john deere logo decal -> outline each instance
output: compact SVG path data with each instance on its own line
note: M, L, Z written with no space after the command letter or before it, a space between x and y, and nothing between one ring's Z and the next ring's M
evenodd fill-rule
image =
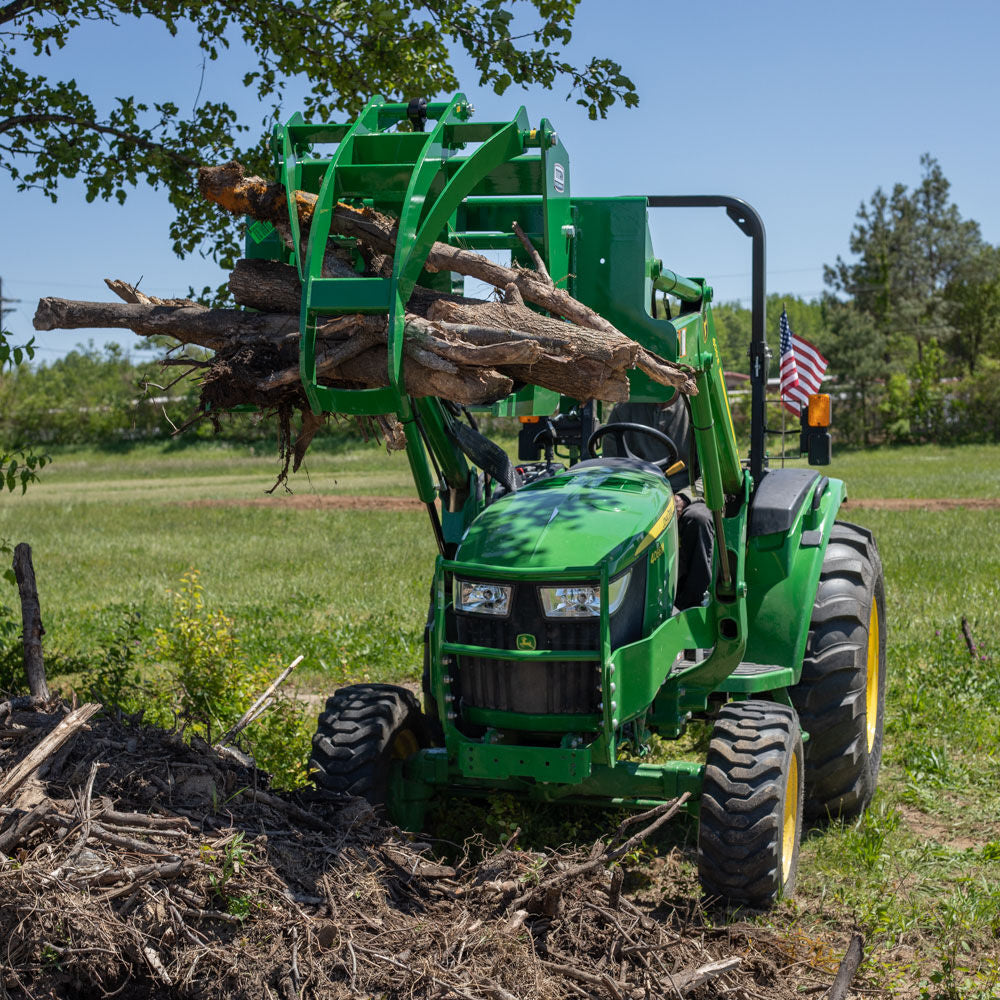
M519 650L536 650L536 640L534 635L530 634L518 634L516 638L516 648Z

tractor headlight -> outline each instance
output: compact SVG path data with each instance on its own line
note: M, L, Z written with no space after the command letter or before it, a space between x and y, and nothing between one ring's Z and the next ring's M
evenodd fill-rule
M576 584L558 587L543 587L538 589L544 613L547 618L583 618L600 616L600 585ZM609 614L614 614L622 604L630 581L631 569L609 582Z
M490 615L503 617L509 613L513 586L489 582L475 582L455 580L454 605L456 610L468 613Z

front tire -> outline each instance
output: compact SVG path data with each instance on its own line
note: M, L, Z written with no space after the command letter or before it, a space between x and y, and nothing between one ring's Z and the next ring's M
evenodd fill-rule
M350 685L337 691L327 702L324 712L320 715L309 764L315 783L320 789L363 797L376 806L386 806L393 763L402 760L429 744L426 720L414 695L404 688L386 684Z
M698 871L705 894L730 904L761 908L769 907L780 897L794 892L802 822L803 780L803 746L796 712L788 706L760 700L728 703L717 715L702 785L698 840Z
M847 522L836 522L824 557L800 681L789 693L809 738L806 745L805 814L810 820L860 815L874 795L882 754L885 705L885 601L883 567L871 532Z

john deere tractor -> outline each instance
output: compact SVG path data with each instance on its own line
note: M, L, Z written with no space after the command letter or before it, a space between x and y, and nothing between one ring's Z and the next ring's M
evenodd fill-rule
M290 193L302 188L319 196L308 241L300 242L294 202L290 200L293 253L274 234L250 233L248 253L297 264L303 285L301 367L304 388L315 413L396 414L403 427L416 490L428 511L438 548L425 633L423 703L402 687L371 683L341 688L328 700L313 741L311 767L322 788L365 796L405 828L420 830L430 798L440 793L485 798L502 791L529 800L645 809L689 792L687 807L698 820L698 865L705 893L738 904L765 906L794 888L802 818L856 815L874 794L882 749L885 679L884 579L875 540L866 529L837 520L846 486L808 467L769 468L766 446L765 236L761 219L745 201L721 196L576 197L570 193L570 159L548 119L533 127L522 107L511 121L474 121L467 99L461 95L446 103L371 101L352 124L306 124L299 115L273 133L276 175ZM493 415L521 418L519 465L477 431L473 415L443 399L407 397L401 376L404 307L415 284L460 293L460 278L423 269L432 242L509 251L514 262L531 265L511 223L516 219L558 283L641 345L694 369L698 392L676 404L689 407L694 449L714 539L713 579L702 604L678 611L678 511L664 467L674 464L671 441L658 464L631 457L623 426L604 422L602 405L527 385L491 408ZM647 213L677 207L722 208L752 244L751 441L745 460L737 447L716 340L709 284L668 270L652 252ZM316 376L315 332L318 319L342 313L385 314L388 324L388 387L347 391L322 384ZM322 276L331 212L338 201L375 206L400 220L391 278ZM712 727L706 759L646 763L640 755L652 734L677 739L694 719ZM815 464L830 460L820 399L803 417L803 447ZM631 401L668 402L673 392L634 371ZM656 315L657 290L682 303L673 319ZM619 439L615 457L602 454L607 439Z

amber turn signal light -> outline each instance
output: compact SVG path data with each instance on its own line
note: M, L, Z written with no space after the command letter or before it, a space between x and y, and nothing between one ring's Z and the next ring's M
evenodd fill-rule
M810 394L808 402L808 425L812 427L828 427L831 421L830 396L826 394Z

